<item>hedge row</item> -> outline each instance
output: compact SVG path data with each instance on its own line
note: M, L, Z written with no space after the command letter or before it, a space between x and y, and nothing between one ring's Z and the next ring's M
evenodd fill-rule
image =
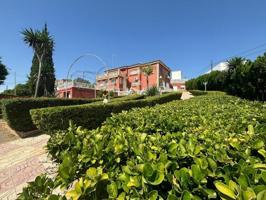
M189 90L190 93L194 96L206 95L207 93L207 92L199 90Z
M231 96L217 94L215 95L203 95L184 101L173 101L166 104L155 106L151 108L137 108L114 115L106 120L102 127L92 130L88 130L71 125L67 131L59 131L51 136L47 145L48 152L59 164L56 177L52 179L45 176L39 176L25 188L18 199L45 199L56 200L77 199L82 200L86 199L93 200L99 199L126 200L203 200L212 199L235 200L266 200L266 166L265 162L266 156L266 109L262 103L247 101ZM59 188L63 188L60 192Z
M171 93L160 96L150 97L145 99L124 101L119 101L106 104L93 104L74 106L62 106L51 108L34 109L30 111L31 116L34 123L38 129L45 131L50 132L50 133L56 130L62 130L67 129L69 125L69 121L71 121L79 126L82 126L88 129L96 128L101 125L101 123L105 121L107 117L111 117L111 113L118 113L124 110L128 110L132 108L137 107L153 106L157 104L160 104L179 99L181 98L181 93Z
M23 132L35 130L36 128L34 124L32 122L31 117L29 111L32 109L59 106L76 105L89 103L101 100L99 99L67 99L45 98L40 98L36 99L30 98L22 98L18 99L6 99L1 101L2 105L2 112L4 120L8 123L11 128L17 131L23 131Z

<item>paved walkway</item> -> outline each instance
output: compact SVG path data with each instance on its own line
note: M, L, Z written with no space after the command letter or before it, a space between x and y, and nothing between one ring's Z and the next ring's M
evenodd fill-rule
M12 133L11 132L7 127L6 123L1 119L0 120L0 144L5 143L9 141L15 140L19 138L18 136Z
M181 98L182 100L186 100L191 98L194 97L190 92L186 91L185 90L182 94Z
M4 143L0 144L0 200L4 199L9 200L16 199L17 194L21 192L23 187L30 181L34 180L36 176L52 168L52 165L47 156L47 154L44 148L49 138L48 135L43 134L38 136L21 139L20 138Z

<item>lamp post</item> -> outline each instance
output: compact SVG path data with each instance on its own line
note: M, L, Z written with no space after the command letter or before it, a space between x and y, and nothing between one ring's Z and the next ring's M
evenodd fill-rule
M12 71L14 71L14 94L16 97L16 71L11 69L12 68L6 67L9 72Z
M205 87L205 93L207 90L207 86L208 82L203 82L203 83Z

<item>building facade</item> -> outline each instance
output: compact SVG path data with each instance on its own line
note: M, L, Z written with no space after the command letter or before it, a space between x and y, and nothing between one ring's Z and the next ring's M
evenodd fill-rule
M105 73L96 77L96 90L103 90L114 91L121 95L130 91L140 92L144 91L149 87L155 86L164 90L171 89L170 80L170 72L171 72L170 68L165 65L162 61L159 60L150 62L126 66L115 68L105 71ZM142 70L146 67L152 67L152 74L147 77Z
M175 71L171 72L171 85L174 91L183 90L185 90L186 89L185 85L185 81L182 76L182 72L179 70L177 71Z
M73 80L68 80L62 79L64 80L57 80L56 83L56 96L60 98L95 98L96 96L96 90L91 85L86 83L80 82Z

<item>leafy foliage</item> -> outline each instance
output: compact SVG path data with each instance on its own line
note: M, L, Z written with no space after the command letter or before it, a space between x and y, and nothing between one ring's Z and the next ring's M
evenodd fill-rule
M0 85L4 83L4 79L5 81L7 74L8 76L8 72L6 66L2 63L1 58L0 56Z
M99 100L99 99L67 99L45 98L40 98L36 99L30 98L18 98L14 99L5 99L1 101L2 103L2 107L3 117L5 121L7 121L10 127L17 131L31 131L36 129L36 128L32 121L30 114L30 109L48 107L67 105L71 105L84 104L92 102Z
M52 56L54 45L54 41L52 37L49 33L47 29L47 25L45 23L45 28L41 31L37 30L35 31L32 29L26 29L22 31L24 41L30 48L31 46L34 52L34 55L32 63L31 71L27 85L28 84L34 94L35 97L40 96L48 96L48 94L52 94L54 91L55 77Z
M175 101L150 108L135 109L114 115L106 121L102 127L91 131L71 125L67 131L61 131L51 137L48 144L48 151L59 164L58 175L54 181L69 191L64 196L74 199L167 199L262 199L266 196L266 167L265 162L266 156L265 145L266 139L265 135L266 125L265 107L262 103L245 101L231 96L213 94L196 97L186 101Z
M3 94L12 95L14 95L16 92L16 96L23 97L29 97L33 94L32 93L28 85L26 84L17 84L15 88L16 89L9 89L4 91Z
M207 93L207 92L199 90L189 90L190 93L194 96L206 95Z
M36 109L30 111L30 113L34 123L37 127L39 129L52 134L56 130L64 129L65 130L68 128L70 119L74 123L82 126L89 129L97 128L99 126L105 121L107 117L110 117L112 113L118 113L124 110L128 110L132 108L138 107L153 106L157 104L162 104L174 100L180 99L182 93L171 93L163 95L154 97L149 97L145 99L140 95L134 95L127 97L114 99L110 103L104 104L102 102L98 102L91 104L82 105L76 106L60 106L52 108L48 108Z
M48 177L45 175L40 175L42 176L38 176L33 182L28 183L28 187L23 188L23 190L19 195L17 199L20 200L34 200L38 199L57 200L66 200L66 198L62 197L61 197L58 195L53 195L52 193L55 188L55 184L52 179Z
M142 69L142 70L144 74L146 77L147 90L148 88L149 90L149 77L153 72L153 67L151 66L147 66Z
M255 100L260 100L264 101L266 92L266 52L263 56L259 56L255 61L246 60L242 58L237 57L232 59L228 61L228 70L220 72L221 71L214 71L208 74L205 74L198 77L190 80L186 82L186 88L189 90L203 90L204 88L203 82L208 82L207 87L208 90L217 90L224 91L230 94L238 96L244 98Z
M152 86L152 87L147 89L146 91L146 95L149 96L155 96L160 94L160 93L157 87L156 86Z

